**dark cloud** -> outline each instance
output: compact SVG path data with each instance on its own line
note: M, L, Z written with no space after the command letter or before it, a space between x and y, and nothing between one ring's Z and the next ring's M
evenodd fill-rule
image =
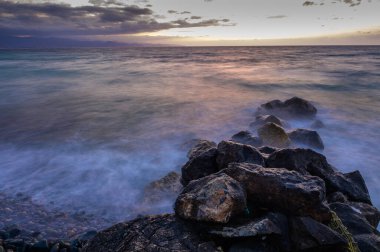
M309 6L316 5L315 2L311 1L305 1L303 4L303 6Z
M339 0L338 2L342 2L349 5L349 6L353 7L359 5L360 5L362 0ZM322 3L321 1L319 4L313 1L305 1L303 4L303 6L307 6L320 5L324 5L323 1ZM335 1L330 2L334 4L337 3L336 1Z
M202 19L202 17L200 16L191 16L190 19Z
M155 15L151 9L138 7L133 5L125 5L116 0L89 0L94 5L86 6L73 7L67 4L43 3L44 4L21 3L0 0L0 34L5 35L22 35L45 36L93 35L122 34L129 34L145 32L151 32L174 28L184 28L229 25L225 19L218 19L200 20L196 22L191 22L181 19L168 22L158 22Z
M280 19L288 17L285 15L276 15L274 16L269 16L266 18L271 19Z
M180 12L175 10L168 10L168 13L171 14L181 14L181 15L186 14L190 14L192 13L188 11L184 11Z

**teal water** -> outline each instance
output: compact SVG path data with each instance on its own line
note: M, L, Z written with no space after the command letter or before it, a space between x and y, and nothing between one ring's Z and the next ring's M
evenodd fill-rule
M345 172L360 170L366 180L375 205L380 208L380 130L380 47L216 47L212 48L151 48L28 50L0 51L0 191L9 194L23 193L31 196L33 200L48 207L62 209L66 211L84 211L96 215L107 216L118 219L130 218L139 213L138 204L142 190L147 183L164 175L169 171L178 170L186 160L186 152L181 146L184 142L193 138L205 138L216 141L227 139L236 132L246 129L254 119L253 113L259 104L274 99L285 99L296 95L312 101L319 109L318 116L327 126L319 131L326 147L323 153L333 165ZM163 206L151 208L151 212L171 211L171 202L166 202ZM305 126L304 122L293 121L293 126Z

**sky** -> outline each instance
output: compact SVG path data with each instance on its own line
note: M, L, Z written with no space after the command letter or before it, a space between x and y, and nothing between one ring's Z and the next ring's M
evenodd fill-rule
M40 44L59 43L63 44L75 41L82 41L82 44L111 41L118 45L125 43L135 45L231 46L268 45L380 45L380 0L81 0L77 1L69 0L54 1L38 0L9 1L0 0L0 47L9 44L16 45L18 41L35 41Z

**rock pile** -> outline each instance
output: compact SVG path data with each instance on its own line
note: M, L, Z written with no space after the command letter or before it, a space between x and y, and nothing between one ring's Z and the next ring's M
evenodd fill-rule
M258 110L258 114L272 113L268 116L259 118L259 122L253 125L259 127L259 139L244 131L233 136L231 141L223 141L218 144L204 140L195 144L188 154L189 160L182 168L180 180L183 187L174 204L175 214L142 217L128 222L119 224L99 233L87 245L84 250L89 252L106 251L248 251L353 251L371 252L380 251L380 235L377 229L380 219L380 212L373 206L366 186L360 172L342 173L328 163L327 159L321 154L311 149L296 148L288 149L290 141L299 142L321 149L322 142L317 132L301 129L286 133L278 122L284 125L281 119L276 123L273 117L281 115L285 118L295 117L305 119L314 118L318 110L310 103L300 98L293 98L284 102L276 100L262 105ZM265 133L270 128L275 128L274 133ZM260 146L268 143L275 146Z

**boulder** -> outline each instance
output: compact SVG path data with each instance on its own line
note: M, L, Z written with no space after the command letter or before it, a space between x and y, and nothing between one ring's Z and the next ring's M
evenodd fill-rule
M218 153L217 148L211 148L189 160L181 169L182 173L181 182L185 187L190 181L201 178L214 173L218 171L216 160Z
M265 208L290 214L304 216L311 216L316 219L322 221L326 221L330 220L331 216L329 208L324 204L325 196L325 186L323 180L315 176L303 175L295 171L291 171L281 168L264 168L257 165L245 163L233 163L218 173L224 173L241 183L246 190L247 194L247 200L253 209L258 208Z
M262 126L266 124L267 123L274 123L282 127L285 127L286 123L284 121L277 117L273 115L258 115L257 117L256 115L256 120L250 124L250 127L253 128L257 128Z
M153 252L159 251L162 252L181 251L185 252L204 251L220 251L214 243L203 238L192 225L188 225L182 220L171 214L166 215L148 216L123 223L115 225L110 228L100 232L86 245L83 251L88 252L119 252L130 251Z
M258 109L257 113L258 115L269 114L285 118L294 119L307 119L314 118L317 113L317 109L308 101L298 97L294 97L283 102L279 100L274 100L267 103L261 105Z
M174 172L170 172L165 176L158 180L151 182L149 185L145 187L144 192L144 202L148 202L152 203L160 201L164 198L166 199L169 198L174 198L179 194L182 189L182 184L181 186L180 180L181 176L177 173L173 171Z
M266 123L266 124L257 129L258 134L264 145L281 148L284 148L289 146L291 142L288 136L283 128L274 123Z
M380 236L375 234L363 234L365 235L360 235L354 236L355 241L356 241L359 248L361 252L379 252L380 250Z
M272 147L268 146L265 146L258 148L259 151L264 154L272 154L274 152L279 150L279 148Z
M324 145L319 135L316 131L304 129L297 129L290 132L288 132L288 136L293 143L309 146L309 147L322 150L324 149Z
M190 160L191 159L212 148L216 147L216 143L208 140L195 139L197 140L193 140L193 143L190 149L187 154L187 156Z
M330 203L339 202L344 203L348 201L347 197L342 193L340 192L333 192L335 193L328 194L327 197L327 201Z
M342 235L331 229L327 226L308 217L292 217L289 222L290 224L290 235L295 251L305 251L303 250L311 251L336 252L340 251L343 252L347 251L348 242Z
M364 216L368 222L369 223L375 228L377 228L378 225L380 220L380 213L378 210L378 209L371 205L365 203L359 202L346 202L349 206L357 212Z
M226 223L233 217L242 213L246 210L246 195L244 190L240 184L237 181L225 174L219 173L220 174L215 174L196 180L191 181L183 190L175 202L175 211L177 215L185 219L208 222L221 223Z
M318 129L326 127L325 126L323 122L320 120L318 119L314 121L310 126L310 128L314 129Z
M223 141L218 144L218 152L216 160L219 170L227 167L229 163L236 162L243 162L256 164L264 166L265 162L263 157L258 150L251 146L229 141Z
M232 136L231 141L247 145L252 145L250 146L258 147L262 145L262 141L258 137L252 136L250 132L248 131L241 131L236 134Z
M368 191L366 187L363 179L358 171L346 174L339 173L329 164L324 156L310 149L296 148L298 149L285 149L274 152L267 158L266 163L267 167L279 167L297 171L302 174L310 174L322 178L325 182L328 193L339 191L346 195L350 199L354 201L358 201L367 203L371 203Z

